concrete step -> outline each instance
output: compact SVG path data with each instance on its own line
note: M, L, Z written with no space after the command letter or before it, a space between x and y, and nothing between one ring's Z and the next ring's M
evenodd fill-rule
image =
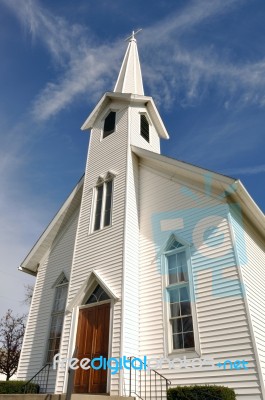
M0 400L65 400L65 395L51 394L0 394ZM135 397L122 397L118 396L102 395L77 394L72 394L71 399L72 400L119 400L124 399L131 400L135 400Z
M102 395L98 395L80 394L72 394L71 399L72 400L119 400L124 399L131 400L135 400L135 397L124 397L118 396Z
M59 395L61 394L0 394L0 400L65 400L66 395L65 394Z

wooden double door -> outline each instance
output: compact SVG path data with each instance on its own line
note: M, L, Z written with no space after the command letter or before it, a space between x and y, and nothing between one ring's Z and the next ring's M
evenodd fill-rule
M109 337L110 307L110 303L106 303L81 309L80 308L79 315L76 344L77 352L76 356L80 361L84 358L92 359L101 357L108 359ZM90 367L87 371L79 367L75 372L74 383L74 393L106 393L107 389L107 371L102 368L97 370ZM94 364L98 366L99 362Z

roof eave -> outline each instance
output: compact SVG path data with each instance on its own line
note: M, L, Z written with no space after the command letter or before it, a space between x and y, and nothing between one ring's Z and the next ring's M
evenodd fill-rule
M39 263L43 256L46 254L47 250L44 249L47 247L46 239L47 241L51 236L55 236L60 228L64 218L69 208L76 196L79 191L83 185L84 179L84 175L79 181L66 200L61 207L37 241L21 264L18 269L24 272L36 275Z
M131 146L133 152L141 158L151 159L163 163L169 164L178 168L178 173L182 169L189 173L191 177L193 174L194 182L196 179L196 175L204 176L210 172L212 180L211 185L220 184L224 187L231 188L230 198L234 201L239 203L243 212L259 231L264 238L265 236L265 216L261 210L252 198L240 180L198 167L191 164L161 155L135 146Z
M224 175L220 174L210 170L182 161L169 157L135 146L131 146L133 152L137 155L144 158L151 158L159 162L169 164L178 168L184 169L192 174L196 173L201 176L205 176L206 174L210 172L213 179L225 185L231 185L235 183L237 179Z
M147 109L151 116L154 122L156 128L160 137L164 139L169 139L169 135L165 127L157 109L153 100L152 97L148 96L132 94L128 93L108 92L103 95L103 96L97 104L84 123L81 128L82 131L91 129L94 125L96 119L100 113L108 104L112 100L118 100L127 102L132 103L142 103L146 104Z
M18 268L19 271L23 272L36 277L37 275L37 271L33 271L23 267L20 265Z
M240 180L237 180L236 185L236 187L235 196L231 196L242 205L242 210L245 215L247 215L250 220L258 229L261 234L265 237L265 215L255 202L245 187Z

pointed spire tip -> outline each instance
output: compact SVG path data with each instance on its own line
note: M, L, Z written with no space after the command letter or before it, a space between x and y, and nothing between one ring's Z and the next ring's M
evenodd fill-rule
M141 69L137 47L137 43L135 37L142 29L138 29L137 32L133 31L131 36L126 39L129 43L123 61L116 84L114 88L114 92L125 93L129 93L141 95L144 95L144 92L142 78Z

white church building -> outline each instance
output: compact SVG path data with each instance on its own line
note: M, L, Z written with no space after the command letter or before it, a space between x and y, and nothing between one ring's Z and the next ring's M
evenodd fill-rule
M17 374L18 379L29 380L44 367L50 365L46 391L52 393L66 393L68 382L68 369L63 363L53 370L52 362L55 355L69 359L74 355L79 359L138 357L149 360L151 368L170 381L171 388L180 385L223 385L234 389L238 400L265 400L265 289L264 216L240 181L160 154L160 141L170 138L152 98L144 94L141 70L134 33L129 42L114 91L105 93L82 126L82 130L91 130L85 173L20 266L20 270L37 277ZM119 396L137 395L142 398L155 399L153 395L143 395L144 375L122 368L114 374L110 369L79 369L75 371L73 389L75 393L102 393Z

